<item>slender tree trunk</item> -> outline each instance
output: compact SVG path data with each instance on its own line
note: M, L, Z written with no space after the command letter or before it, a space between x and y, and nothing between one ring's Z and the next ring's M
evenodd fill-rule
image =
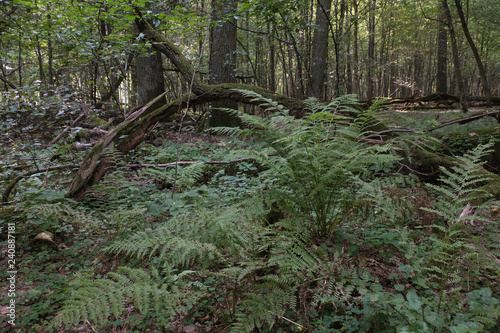
M275 44L272 38L268 36L269 52L269 83L269 90L274 91L276 91L277 88L276 83L276 64L275 55L276 51L275 48ZM270 25L268 22L268 26L267 28L270 33L271 31Z
M49 13L47 16L48 28L47 33L48 41L47 39L48 65L48 79L47 83L51 86L55 85L54 84L54 80L55 78L53 70L53 50L52 39L51 35L52 27L51 15ZM51 7L47 7L47 11L49 11Z
M307 96L317 98L321 100L323 97L324 89L326 78L326 71L328 52L329 25L331 5L331 0L318 0L316 11L316 15L315 28L313 37L311 69L307 87Z
M441 1L446 19L451 41L454 64L455 78L457 82L458 92L461 108L464 113L468 112L468 108L467 103L465 96L464 84L461 72L459 54L456 36L450 10L448 5L447 0L441 0Z
M354 0L353 3L354 14L355 20L354 25L353 48L353 88L354 86L353 93L360 94L359 73L359 65L358 42L359 27L358 20L358 4L357 0Z
M472 38L470 34L463 10L462 9L462 5L460 0L455 0L455 7L456 7L463 31L474 56L479 72L484 91L487 99L487 106L490 107L492 106L490 89L489 86L486 73L478 51Z
M448 50L447 48L448 32L445 24L438 23L438 34L437 57L437 62L436 85L436 91L440 93L448 93L447 82L447 54ZM440 21L446 20L444 13L441 16L442 19Z
M43 57L41 49L41 47L38 34L35 36L36 44L36 54L38 62L39 72L39 79L43 85L44 84L46 83L45 75L43 67Z
M346 86L345 77L345 66L346 60L345 53L346 55L345 49L346 41L345 43L344 29L345 19L347 8L346 0L341 0L340 5L340 11L338 27L338 32L336 40L338 44L339 55L336 61L336 68L337 72L336 79L336 87L335 96L345 94L345 84Z
M210 58L209 62L210 72L209 84L228 83L236 83L235 71L236 67L236 56L237 36L236 21L234 18L234 14L237 8L237 1L227 0L212 0L212 18L213 26L210 32ZM237 109L238 104L232 101L220 101L211 103L211 115L209 121L209 125L213 127L222 126L227 126L234 127L239 125L238 118L230 115L220 108L226 108Z
M375 18L376 0L371 0L369 10L368 33L369 34L368 39L368 59L367 82L367 99L370 103L373 98L374 89L373 88L373 81L372 77L373 73L373 69L375 65Z

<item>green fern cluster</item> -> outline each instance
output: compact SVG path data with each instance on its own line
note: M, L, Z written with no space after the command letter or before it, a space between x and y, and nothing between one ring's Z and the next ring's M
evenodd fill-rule
M248 155L253 156L258 162L271 170L276 180L273 189L278 192L274 197L280 197L283 204L291 209L293 215L301 215L314 231L315 236L325 237L331 235L335 230L350 214L358 188L365 181L369 181L374 171L385 165L393 165L399 159L393 152L397 149L391 145L375 146L366 144L359 139L371 131L376 121L373 115L375 108L361 114L357 109L357 101L354 95L347 95L337 99L326 105L306 101L312 112L303 119L295 119L282 106L271 100L249 91L238 91L255 102L259 102L272 115L267 118L257 117L233 110L233 115L239 116L248 127L244 129L224 128L212 129L220 134L245 135L250 133L269 143L267 149L261 152L250 151Z
M204 292L181 289L173 285L173 281L177 280L178 276L170 276L161 279L159 272L153 268L150 275L143 270L120 267L116 273L109 273L107 279L90 280L86 279L78 279L72 283L78 289L71 299L67 301L64 307L52 321L49 328L53 328L65 324L91 321L96 322L106 322L111 315L118 319L125 310L126 306L130 303L142 313L154 312L163 314L167 317L179 314L183 314L190 310L204 295Z
M360 206L371 205L371 219L384 223L389 219L406 219L393 200L385 200L384 190L395 185L414 185L416 180L398 177L375 177L380 174L386 176L399 159L396 154L400 148L394 145L371 145L362 140L378 126L373 117L373 109L361 114L357 111L355 98L348 96L324 106L308 101L312 113L300 120L293 119L284 107L253 92L241 92L269 111L269 117L257 117L230 110L241 118L246 127L213 129L220 134L259 136L267 145L260 151L240 151L242 155L254 158L266 171L263 181L267 184L263 190L254 193L246 200L228 207L209 210L196 210L166 220L157 227L136 232L104 248L106 254L130 256L166 269L160 272L149 265L138 269L121 268L104 279L80 279L75 293L51 324L55 326L83 321L104 322L111 316L118 318L131 303L143 314L152 311L171 319L179 313L194 312L217 298L223 297L229 309L225 323L234 332L263 331L285 321L301 330L310 330L313 326L310 320L330 311L346 332L369 331L439 331L451 322L456 327L476 328L495 319L499 310L496 304L492 315L482 313L487 301L498 302L486 289L467 293L471 312L465 317L451 315L462 305L453 286L460 286L461 281L454 271L468 249L462 226L470 217L459 216L467 204L481 195L476 189L484 179L478 172L481 157L490 146L481 147L464 156L453 170L442 170L446 176L440 186L430 186L443 197L442 206L429 210L442 218L443 224L436 224L434 228L442 233L433 240L433 261L427 260L428 256L415 255L417 245L411 242L407 228L399 232L406 246L406 258L411 265L402 265L401 272L416 270L415 279L410 286L397 285L396 289L407 293L389 293L364 269L356 267L334 249L338 245L331 236L345 221L354 224L361 219ZM205 166L196 164L183 169L179 183L187 186L203 172ZM364 322L350 325L349 320L361 317ZM281 214L278 220L269 218L278 209ZM445 303L446 296L454 297L453 302ZM427 267L426 275L421 274L423 266ZM213 287L215 277L218 289Z
M99 323L106 322L111 315L118 319L129 302L142 313L152 311L170 316L186 311L207 295L204 277L212 275L225 282L226 288L233 288L233 314L235 319L232 332L248 332L263 326L272 327L277 320L283 319L287 310L296 311L299 301L308 310L300 316L306 319L310 310L321 305L339 292L348 298L353 290L335 279L342 259L339 257L332 261L326 261L321 251L311 250L306 232L307 226L299 227L298 221L283 221L271 228L265 226L264 220L270 209L263 195L256 196L226 209L210 212L198 212L170 219L157 228L139 232L121 241L116 241L104 250L109 253L133 256L171 268L161 275L153 267L150 274L144 269L120 268L117 273L110 273L108 278L95 280L82 279L76 282L79 286L72 298L54 320L52 326L74 323L87 320ZM197 278L189 282L182 280L189 275ZM239 298L244 298L243 302L236 304ZM175 270L179 275L170 274ZM314 292L309 295L310 288Z
M491 143L472 149L468 154L457 158L458 162L449 170L442 168L441 184L428 184L429 187L440 195L440 201L436 202L436 208L421 208L441 217L438 221L432 225L436 233L431 236L431 249L425 256L417 255L417 246L408 239L409 233L406 228L400 232L401 246L407 250L406 257L410 264L400 267L401 272L411 272L413 276L412 281L415 288L408 289L404 294L383 292L379 284L358 283L358 288L363 295L364 308L374 309L372 316L377 325L397 327L398 332L440 332L446 329L452 332L489 332L500 316L500 301L492 295L491 289L484 288L466 293L468 283L462 265L473 258L479 259L480 254L474 247L465 230L466 222L481 220L481 216L474 213L473 208L480 209L472 203L489 195L480 190L481 184L488 179L479 172L482 165L481 159L490 151ZM403 285L396 285L397 289L401 291L407 288Z

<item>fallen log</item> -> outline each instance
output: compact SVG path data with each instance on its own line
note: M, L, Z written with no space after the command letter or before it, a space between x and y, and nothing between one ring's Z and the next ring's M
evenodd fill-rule
M262 101L247 97L239 90L246 90L255 92L266 98L277 102L290 110L292 114L300 114L305 107L303 102L276 93L256 86L237 83L227 83L215 85L204 84L195 74L195 69L177 46L151 27L146 21L141 19L142 15L137 8L139 18L135 20L140 31L152 42L153 48L164 54L179 71L184 78L190 83L191 91L183 96L155 110L151 110L151 106L166 93L160 95L140 109L132 113L121 123L104 135L85 157L69 189L67 196L74 199L80 198L90 186L99 182L108 170L114 163L112 159L102 157L105 150L112 142L117 150L123 154L134 148L146 139L150 132L156 127L159 122L164 121L174 114L179 113L186 108L209 102L229 99L239 102L256 105L261 105Z
M445 93L434 93L425 96L419 97L414 96L406 98L386 98L383 104L384 105L403 104L407 108L416 108L427 109L431 108L433 109L438 108L449 107L455 103L459 103L460 97ZM483 96L466 96L466 102L487 102L487 98ZM500 105L500 97L492 97L491 100L494 105ZM411 104L419 104L415 107L410 107Z

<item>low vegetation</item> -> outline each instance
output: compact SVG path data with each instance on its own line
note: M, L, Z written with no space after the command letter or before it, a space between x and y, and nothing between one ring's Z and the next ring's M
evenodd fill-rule
M146 142L124 157L110 145L104 153L112 164L106 177L77 201L65 197L74 171L71 167L42 172L52 165L70 165L83 159L83 152L78 147L94 139L75 130L55 144L48 146L43 131L65 120L33 114L28 127L19 129L16 117L28 117L27 112L4 112L2 141L2 188L6 188L19 175L33 169L41 171L18 181L0 212L1 224L16 223L17 325L13 328L2 315L0 327L18 332L462 332L498 332L500 313L499 289L500 255L498 230L500 199L484 189L495 171L491 156L498 148L500 140L495 134L468 144L464 139L445 141L456 134L441 132L435 136L423 131L394 134L390 140L374 140L372 134L387 114L376 106L361 112L353 95L341 97L326 105L307 100L309 114L298 120L284 107L251 91L238 92L263 105L265 117L232 110L242 121L242 128L217 128L199 133L195 127L157 127ZM449 168L436 166L432 177L418 170L417 150L454 158ZM403 116L405 121L418 118L415 114ZM5 269L0 273L4 282L8 277ZM8 304L3 302L0 309L5 312ZM53 98L42 103L58 103ZM433 127L433 118L425 121Z

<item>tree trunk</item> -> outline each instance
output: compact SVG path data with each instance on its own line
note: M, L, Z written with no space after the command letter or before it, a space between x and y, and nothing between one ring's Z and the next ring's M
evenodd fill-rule
M492 103L491 102L491 95L486 73L478 51L472 38L469 31L460 0L455 0L455 3L459 18L460 18L462 28L475 59L480 75L483 87L487 100L487 106L491 107Z
M315 28L313 37L311 69L307 87L307 96L317 98L322 101L323 95L326 78L326 71L328 52L329 25L331 5L331 0L319 0L317 1Z
M275 64L276 66L275 53L276 53L275 48L275 44L272 38L268 36L269 52L269 75L268 73L269 79L269 90L274 91L276 91L277 88L276 83L276 69ZM269 36L271 33L271 28L269 22L267 30L268 28Z
M236 83L237 81L235 74L236 64L236 56L237 36L236 21L234 18L234 14L237 8L237 1L227 0L212 0L212 20L213 26L210 31L210 58L209 62L210 72L210 76L209 80L210 84L227 83ZM225 108L238 109L238 104L232 101L220 101L211 103L211 113L209 123L210 127L217 127L222 126L235 127L239 125L239 118L230 115L221 108Z
M23 86L22 73L23 71L22 66L23 68L22 53L22 31L20 28L19 32L18 49L18 77L19 81L18 82L18 86L21 87Z
M359 65L358 42L359 25L358 20L358 4L357 0L354 0L353 3L354 14L355 20L354 24L353 47L353 89L352 93L360 94L359 71Z
M457 82L458 93L460 100L461 109L464 113L468 112L468 108L467 103L465 96L464 84L461 72L460 60L456 36L450 10L448 5L447 0L441 0L442 5L446 19L449 32L452 46L452 51L454 63L455 78Z
M371 0L369 10L368 33L369 34L368 39L368 58L367 81L367 99L370 103L373 98L373 81L372 77L373 73L373 69L375 65L375 18L376 0Z
M55 77L53 69L53 52L52 37L51 33L52 29L52 23L51 16L49 13L47 16L48 31L47 29L47 39L48 65L48 79L47 84L48 82L49 86L53 86ZM47 6L47 10L50 14L50 8L51 7Z
M165 88L163 72L162 57L161 53L155 51L150 48L147 54L139 55L136 59L137 82L138 96L138 105L144 105L148 102L161 94L165 91ZM152 107L153 110L161 107L166 103L165 99L159 99ZM111 90L116 89L116 84L121 77L116 80L112 80Z
M447 38L448 36L445 24L438 23L438 34L437 57L437 62L436 85L436 91L439 93L448 93L447 84ZM443 20L445 20L445 14L441 15Z

